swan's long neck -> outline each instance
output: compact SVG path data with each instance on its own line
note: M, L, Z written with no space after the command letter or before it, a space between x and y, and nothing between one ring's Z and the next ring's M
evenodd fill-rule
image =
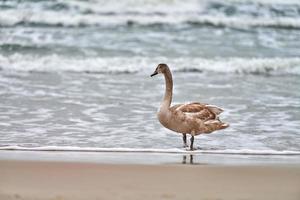
M169 108L171 104L172 100L173 84L172 75L170 70L168 69L167 69L164 74L165 80L166 89L165 87L165 93L162 104L161 103L161 108Z

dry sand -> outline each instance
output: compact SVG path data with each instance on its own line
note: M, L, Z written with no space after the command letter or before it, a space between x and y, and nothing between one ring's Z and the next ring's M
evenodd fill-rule
M195 165L124 165L58 162L14 161L0 161L0 200L11 199L46 200L75 200L79 199L88 200L115 200L119 199L126 200L181 199L186 200L190 199L219 200L227 199L234 200L248 200L252 199L273 200L300 200L300 166L229 166Z

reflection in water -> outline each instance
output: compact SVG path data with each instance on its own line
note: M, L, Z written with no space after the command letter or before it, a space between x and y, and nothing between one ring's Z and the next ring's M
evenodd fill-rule
M187 155L183 155L182 165L183 164L188 164L187 161ZM193 156L191 153L189 156L189 164L194 164L193 160Z

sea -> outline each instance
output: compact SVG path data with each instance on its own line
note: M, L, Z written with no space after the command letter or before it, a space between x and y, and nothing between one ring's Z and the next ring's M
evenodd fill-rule
M74 156L82 152L94 153L93 157L101 157L101 152L108 152L111 156L114 152L135 153L151 153L153 160L165 154L180 155L196 155L199 160L212 156L214 161L224 160L228 154L237 164L240 158L244 160L269 160L277 162L300 163L300 1L294 0L132 0L0 0L0 157L11 151L56 152L68 152ZM167 63L173 73L174 85L173 103L201 102L216 105L225 109L219 119L230 124L229 128L209 134L197 136L195 141L196 151L191 152L182 147L182 136L164 128L157 120L156 114L164 93L164 80L162 76L149 77L159 63ZM123 153L120 157L126 162ZM143 161L148 159L139 155Z

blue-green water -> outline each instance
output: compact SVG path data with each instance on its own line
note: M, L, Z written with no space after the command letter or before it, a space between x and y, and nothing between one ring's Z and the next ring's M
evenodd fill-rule
M225 109L221 119L231 124L230 128L208 135L196 137L196 146L205 150L239 150L243 152L272 151L276 152L289 151L300 152L300 146L300 4L297 0L281 1L254 0L248 1L231 0L225 2L220 0L212 1L197 0L181 1L177 0L109 1L96 0L84 1L15 1L0 1L0 146L45 147L74 147L99 148L166 149L181 148L181 136L163 128L156 119L156 112L164 91L162 78L149 78L158 63L166 62L174 73L174 103L198 101L217 105Z

